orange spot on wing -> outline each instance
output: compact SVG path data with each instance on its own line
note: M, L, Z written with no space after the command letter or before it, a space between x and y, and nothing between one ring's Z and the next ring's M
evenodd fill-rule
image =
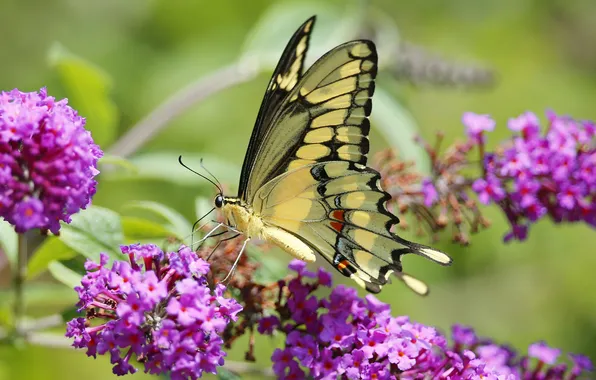
M341 232L342 228L343 228L343 224L339 222L333 221L330 224L332 228L336 230L337 232Z
M345 210L334 210L331 214L332 217L337 220L344 221L346 220L344 218Z
M349 264L350 263L346 260L343 260L337 264L337 269L340 270L344 270Z

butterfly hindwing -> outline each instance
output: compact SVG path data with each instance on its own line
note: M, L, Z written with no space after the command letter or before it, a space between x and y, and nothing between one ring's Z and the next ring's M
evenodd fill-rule
M426 285L402 273L401 254L416 253L430 258L442 264L450 264L450 259L443 253L405 240L391 232L391 227L400 221L386 210L385 202L391 197L379 187L379 173L358 163L339 161L310 164L285 173L266 184L258 191L254 204L255 210L266 223L283 229L291 233L326 259L341 273L353 279L368 290L377 294L393 272L417 292L426 293Z
M311 163L339 160L365 164L369 148L368 135L370 127L368 117L371 111L371 98L374 92L374 80L377 70L377 54L373 43L365 40L347 42L335 48L323 56L308 70L300 81L287 96L272 122L274 124L263 137L256 155L245 193L245 198L250 204L255 193L264 183L289 170Z

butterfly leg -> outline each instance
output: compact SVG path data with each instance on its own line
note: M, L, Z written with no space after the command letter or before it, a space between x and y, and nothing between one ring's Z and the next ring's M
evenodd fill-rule
M225 224L223 223L218 223L215 227L208 232L205 236L196 242L197 246L197 247L214 234L216 230L217 230L223 226L225 226ZM191 241L191 248L194 249L194 241Z
M233 274L237 266L239 261L243 254L247 244L250 240L250 238L246 238L237 257L234 262L232 267L229 272L226 276L222 281L222 283L227 281Z
M219 240L205 260L208 261L216 251L217 249L223 242L228 241L234 239L239 236L241 235L239 234L233 234L235 235L225 238ZM224 231L224 233L231 232L229 231Z

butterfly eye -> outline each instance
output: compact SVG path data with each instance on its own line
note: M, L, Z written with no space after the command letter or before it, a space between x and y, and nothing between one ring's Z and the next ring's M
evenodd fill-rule
M217 208L221 208L223 206L224 200L222 195L220 194L218 195L217 195L214 201L215 205Z

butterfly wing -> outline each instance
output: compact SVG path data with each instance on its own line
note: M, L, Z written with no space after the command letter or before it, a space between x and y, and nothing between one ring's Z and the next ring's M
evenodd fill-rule
M267 225L275 226L289 232L322 256L342 274L351 278L370 292L378 293L387 282L391 274L395 274L417 293L426 294L428 289L424 283L402 272L401 255L408 253L418 254L444 265L450 265L451 259L445 254L426 246L410 242L391 232L392 226L399 223L399 219L387 211L385 203L391 196L380 188L380 174L374 170L358 163L343 161L330 161L309 164L287 172L270 181L257 192L253 206L255 211Z
M343 160L365 164L368 151L368 134L370 127L367 117L371 111L371 98L374 91L374 80L377 69L377 56L374 44L370 41L362 40L345 43L336 47L319 59L285 97L259 140L252 141L248 154L254 154L255 158L245 159L253 163L250 169L245 175L249 177L240 193L245 201L250 204L256 191L265 183L288 170L310 163L334 160Z
M274 72L266 90L249 143L241 173L239 189L239 197L243 199L249 178L249 174L256 158L256 152L263 137L272 126L272 119L276 112L282 105L282 101L295 86L302 77L305 56L308 49L310 34L314 25L316 17L314 16L306 21L294 34L287 45Z

